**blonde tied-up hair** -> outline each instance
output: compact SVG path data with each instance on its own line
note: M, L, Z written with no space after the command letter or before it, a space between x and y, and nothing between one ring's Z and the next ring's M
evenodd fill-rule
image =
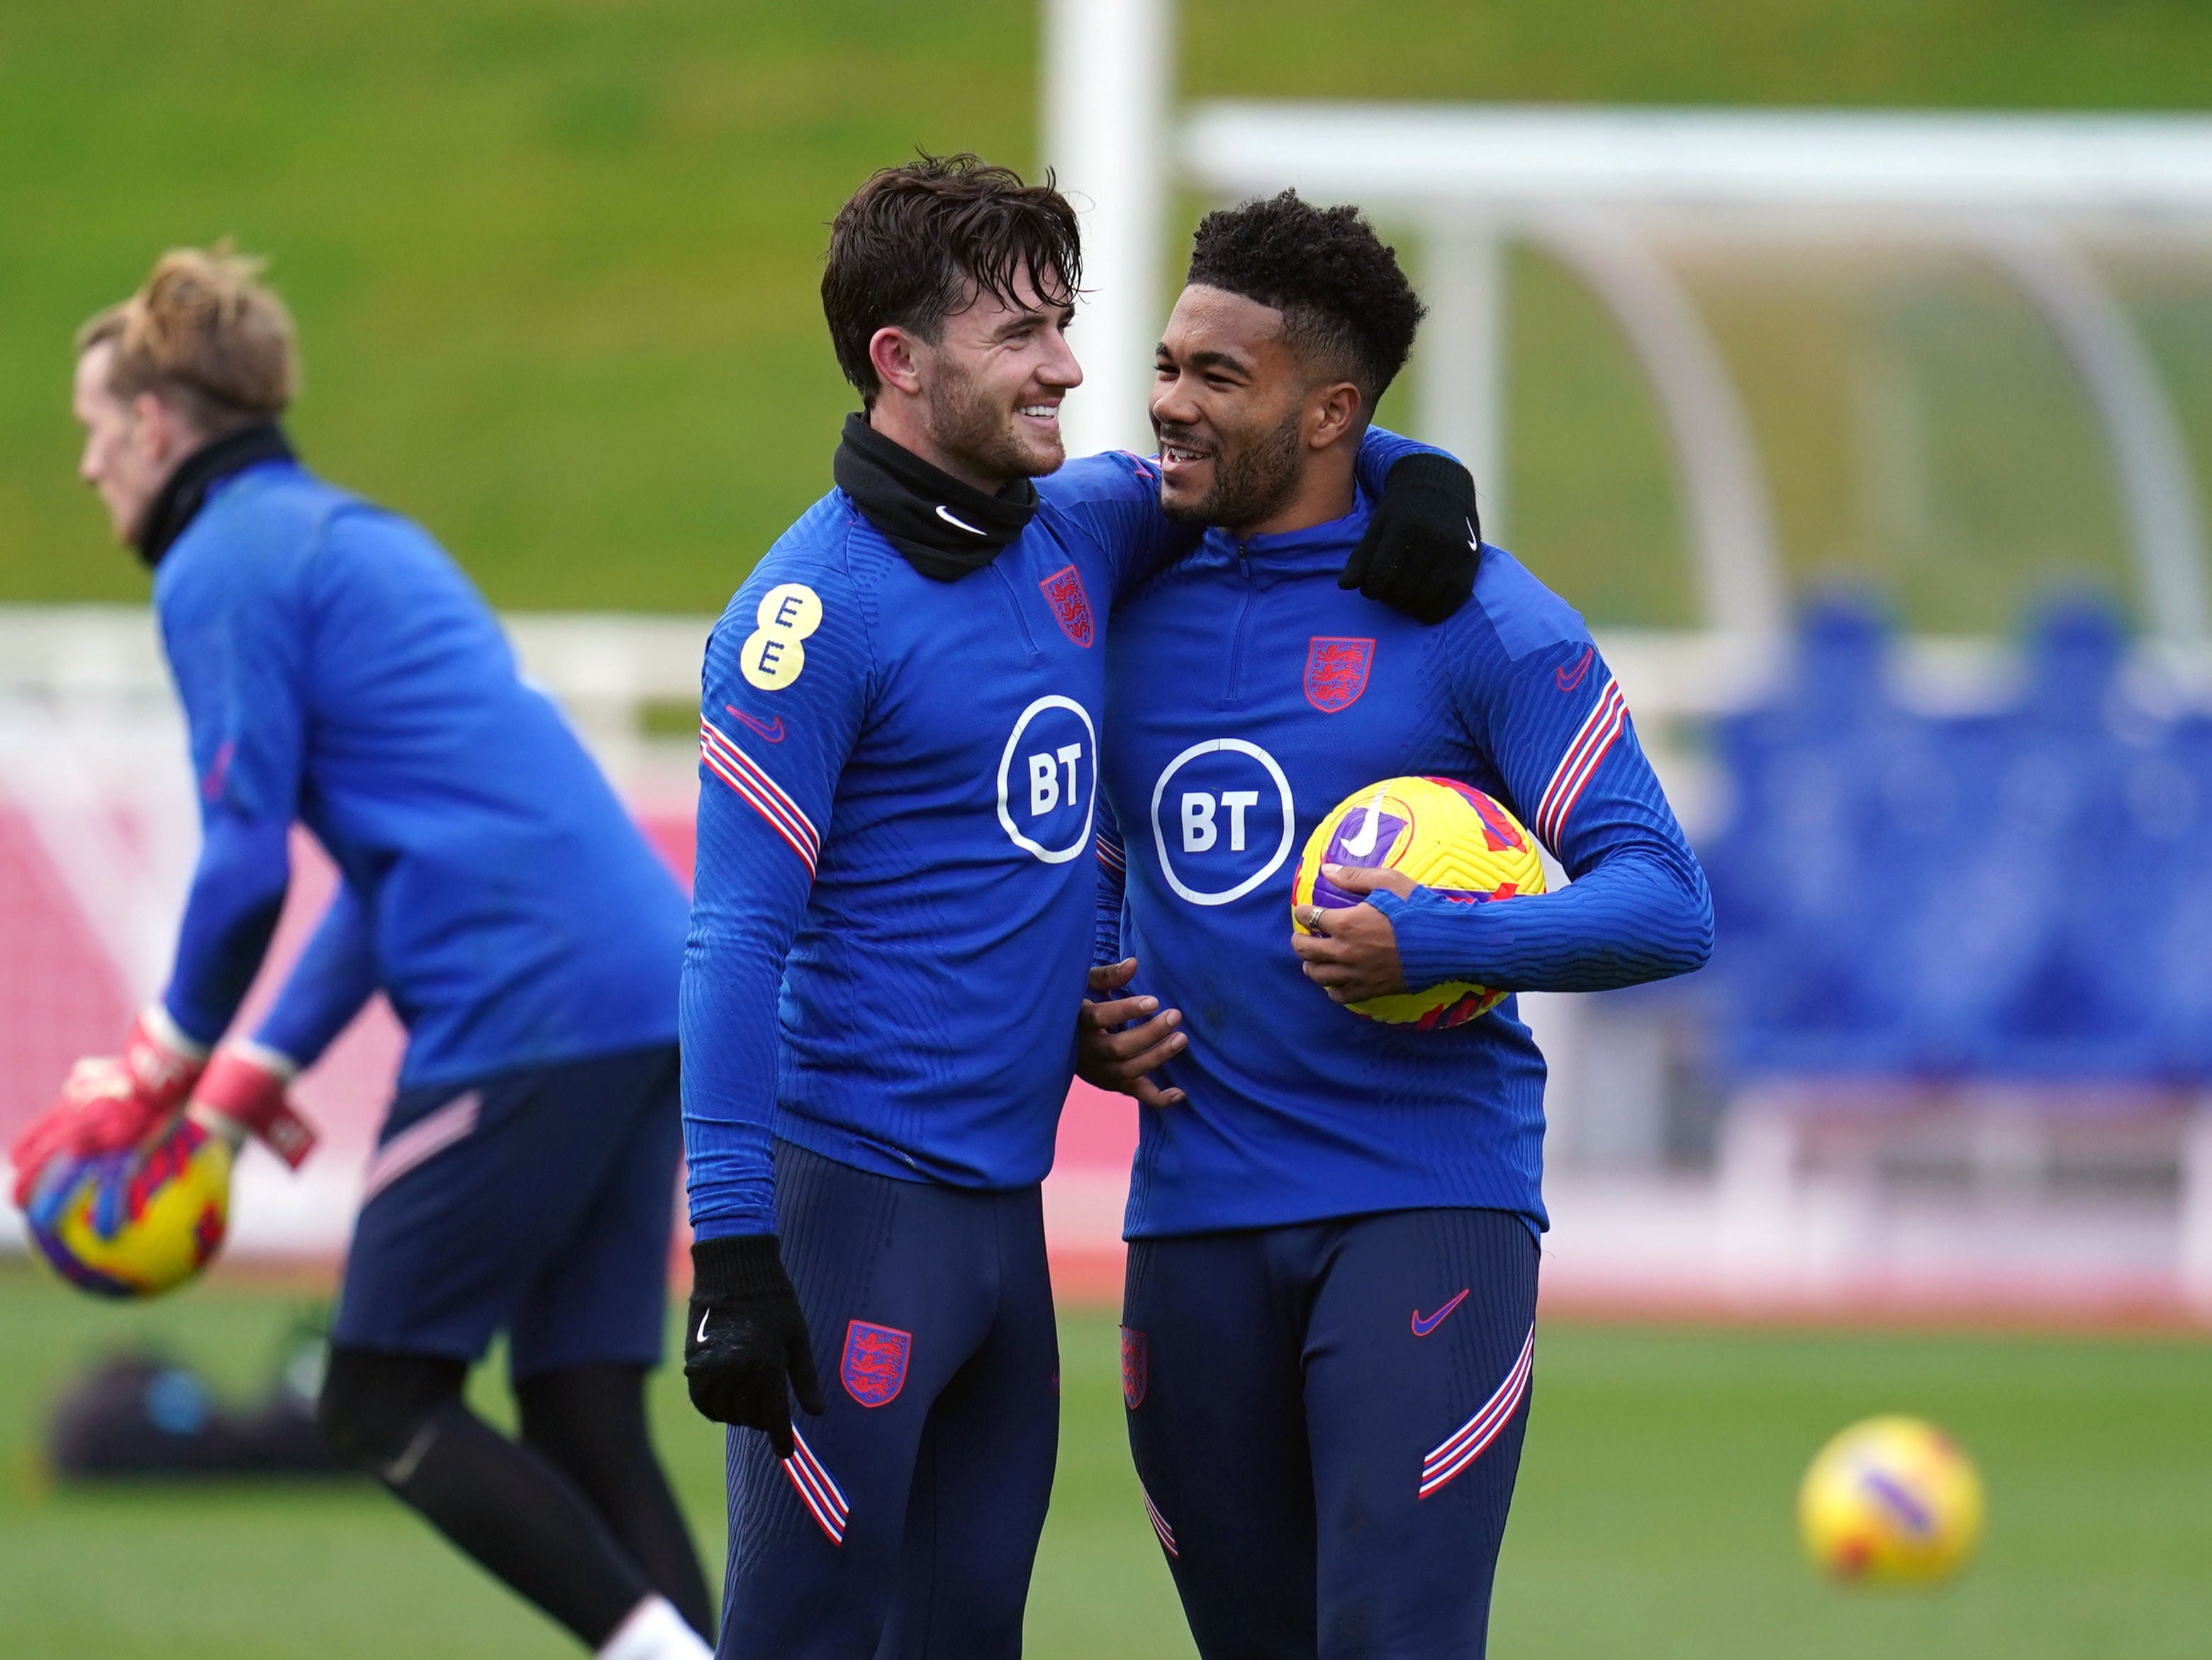
M267 262L236 253L227 239L210 249L175 249L163 254L136 294L93 316L77 333L78 355L104 343L115 347L108 377L109 391L126 402L149 391L172 405L206 436L214 438L280 416L295 397L300 382L295 324L284 304L258 279Z

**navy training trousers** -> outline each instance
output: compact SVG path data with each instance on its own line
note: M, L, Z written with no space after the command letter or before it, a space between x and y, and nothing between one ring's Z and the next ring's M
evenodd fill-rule
M731 1547L719 1660L1010 1660L1020 1653L1024 1607L1054 1471L1058 1437L1059 1353L1037 1187L983 1192L867 1173L779 1140L774 1154L781 1250L807 1319L827 1410L817 1418L793 1410L799 1451L779 1462L759 1432L732 1428L726 1441Z
M1538 1251L1524 1219L1498 1209L1437 1209L1377 1214L1289 1227L1133 1241L1127 1271L1122 1343L1127 1425L1147 1506L1203 1660L1473 1660L1485 1652L1492 1584L1517 1469L1529 1396Z

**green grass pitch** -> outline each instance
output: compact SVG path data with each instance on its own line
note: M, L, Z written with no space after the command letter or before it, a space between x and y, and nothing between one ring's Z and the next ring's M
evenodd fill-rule
M1981 1336L1547 1324L1540 1336L1532 1428L1499 1577L1492 1653L1545 1660L1939 1657L1948 1660L2162 1660L2203 1654L2212 1606L2203 1566L2212 1556L2211 1345L2172 1339ZM249 1660L313 1653L321 1660L547 1660L575 1651L561 1634L470 1566L397 1505L370 1487L63 1489L43 1481L35 1451L45 1406L64 1378L105 1347L149 1337L202 1364L223 1384L246 1390L303 1299L232 1277L144 1308L98 1306L18 1267L0 1268L0 1439L9 1470L0 1497L0 1649L12 1660ZM1102 1312L1072 1311L1063 1318L1063 1437L1060 1477L1030 1607L1029 1651L1049 1660L1188 1656L1170 1584L1139 1506L1122 1437L1114 1321ZM1984 1557L1958 1585L1932 1593L1870 1595L1827 1588L1797 1558L1790 1516L1796 1477L1821 1439L1850 1418L1891 1408L1923 1412L1948 1426L1981 1461L1993 1517ZM663 1372L656 1393L658 1433L705 1548L721 1545L719 1436L690 1413L677 1374Z

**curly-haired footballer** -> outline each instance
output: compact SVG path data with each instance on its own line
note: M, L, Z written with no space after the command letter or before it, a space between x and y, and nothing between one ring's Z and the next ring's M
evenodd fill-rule
M1381 394L1407 360L1422 308L1389 251L1352 207L1316 209L1289 193L1207 217L1160 348L1152 406L1168 513L1213 526L1197 553L1144 584L1117 609L1108 650L1100 837L1105 870L1095 988L1122 994L1085 1012L1085 1073L1145 1102L1129 1208L1122 1366L1130 1439L1149 1511L1203 1657L1464 1658L1482 1653L1493 1571L1516 1477L1533 1360L1544 1063L1510 1002L1449 1030L1374 1024L1335 1005L1454 979L1512 989L1600 990L1694 968L1711 948L1707 890L1582 621L1505 552L1484 547L1472 602L1431 629L1338 587L1337 571L1375 513L1353 462ZM1371 901L1302 918L1322 932L1289 939L1295 850L1337 802L1380 779L1413 773L1462 781L1512 806L1575 878L1563 891L1488 905L1456 904L1392 872L1326 866L1331 881Z

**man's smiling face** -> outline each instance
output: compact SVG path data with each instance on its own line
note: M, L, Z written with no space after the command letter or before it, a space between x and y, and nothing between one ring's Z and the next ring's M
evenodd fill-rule
M1178 520L1243 529L1263 523L1281 510L1297 489L1304 450L1300 433L1307 379L1284 333L1283 312L1242 295L1201 285L1191 285L1179 296L1158 348L1151 415L1160 451L1163 510Z
M924 423L931 442L975 475L1006 481L1050 474L1066 459L1058 414L1066 393L1081 382L1083 373L1066 339L1073 307L1044 300L1026 270L1015 284L1016 306L985 290L945 321L939 342L921 344L917 355L924 373Z

